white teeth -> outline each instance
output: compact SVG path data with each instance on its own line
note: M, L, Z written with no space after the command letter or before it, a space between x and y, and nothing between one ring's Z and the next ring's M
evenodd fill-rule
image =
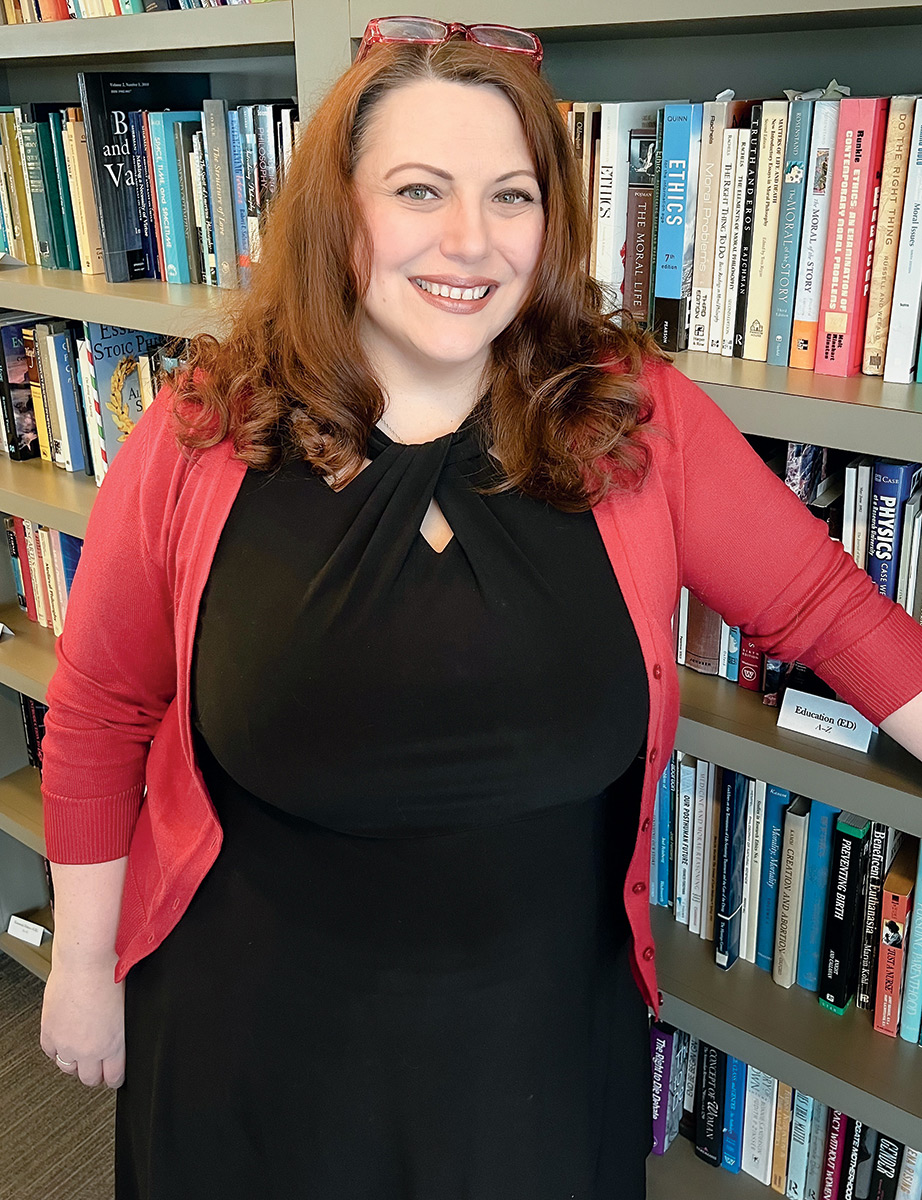
M450 299L471 301L483 298L489 290L489 284L473 288L463 289L442 284L437 284L417 277L414 281L417 286L433 295Z

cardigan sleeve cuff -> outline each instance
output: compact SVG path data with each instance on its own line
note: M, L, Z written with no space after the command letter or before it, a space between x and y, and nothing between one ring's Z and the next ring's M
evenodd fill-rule
M901 606L894 604L880 624L846 649L810 665L850 704L875 725L879 726L884 719L922 692L922 627Z
M139 783L124 791L103 797L78 800L43 790L43 803L46 855L50 861L63 864L84 865L115 860L127 856L133 832L141 806L144 784Z

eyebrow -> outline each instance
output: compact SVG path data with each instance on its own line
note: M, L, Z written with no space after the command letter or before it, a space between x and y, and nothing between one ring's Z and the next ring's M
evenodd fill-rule
M422 169L450 182L454 179L450 173L425 163L415 162L407 162L391 168L385 175L384 180L388 179L392 175L404 169ZM493 182L500 183L519 175L523 175L536 179L535 173L527 168L508 172L496 178Z

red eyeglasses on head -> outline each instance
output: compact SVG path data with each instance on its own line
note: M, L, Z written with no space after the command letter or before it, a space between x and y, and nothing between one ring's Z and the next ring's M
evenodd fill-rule
M368 23L354 62L360 62L373 46L384 43L415 43L436 45L459 36L489 48L520 54L529 58L538 71L544 54L539 40L533 33L504 25L486 24L467 25L457 22L448 23L432 18L408 16L374 18Z

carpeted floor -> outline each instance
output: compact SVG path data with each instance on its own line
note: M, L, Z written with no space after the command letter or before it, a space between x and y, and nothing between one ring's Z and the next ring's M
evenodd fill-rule
M42 982L0 951L0 1103L3 1115L3 1130L0 1139L0 1200L113 1200L113 1128L116 1093L105 1087L90 1089L56 1071L40 1049L39 1041Z

